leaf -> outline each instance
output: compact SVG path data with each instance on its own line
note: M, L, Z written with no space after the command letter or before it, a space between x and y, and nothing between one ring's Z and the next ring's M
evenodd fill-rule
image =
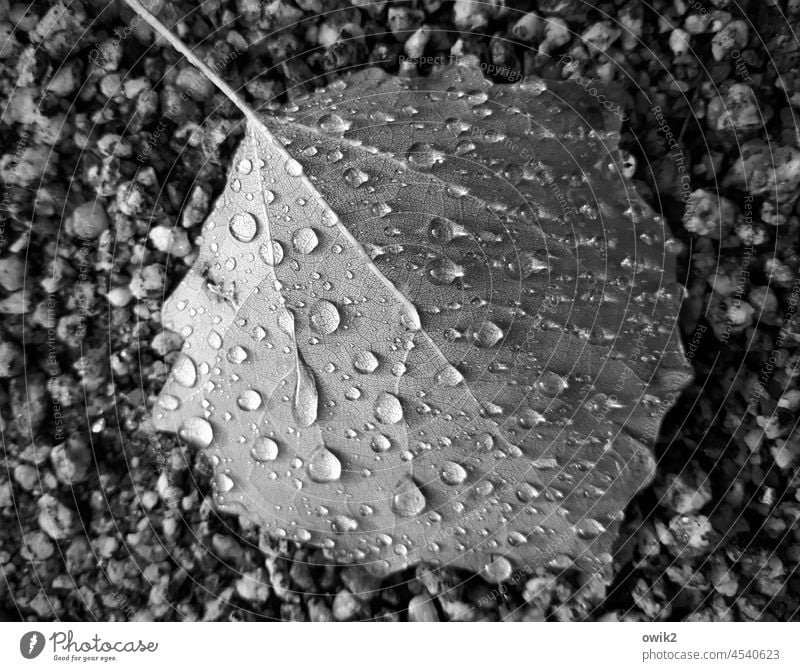
M468 63L409 81L369 68L296 102L280 117L248 117L246 133L234 157L225 189L206 222L197 262L164 307L164 324L185 335L184 358L165 384L153 421L207 451L216 467L215 498L221 509L248 517L276 536L325 547L337 561L362 563L380 575L423 561L481 570L488 579L504 580L515 570L568 559L591 571L609 565L610 548L625 505L654 475L652 446L661 419L691 377L674 324L683 291L674 280L674 249L663 221L646 206L620 171L617 124L571 83L528 81L510 86L493 85Z

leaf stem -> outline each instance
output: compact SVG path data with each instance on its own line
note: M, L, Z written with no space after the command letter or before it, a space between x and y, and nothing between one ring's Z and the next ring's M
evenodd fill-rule
M254 111L236 91L197 56L193 53L189 47L168 29L165 25L137 0L123 0L127 5L134 11L173 47L182 55L222 92L236 107L240 109L248 120L261 125Z

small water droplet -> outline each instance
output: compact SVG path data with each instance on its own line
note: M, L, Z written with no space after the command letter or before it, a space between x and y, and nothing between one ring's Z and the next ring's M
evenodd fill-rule
M309 310L309 321L312 328L318 332L327 335L331 334L336 331L340 324L340 315L338 310L334 304L325 300L319 300L314 303Z
M181 354L172 371L172 374L177 383L186 388L190 388L195 385L197 378L197 371L194 361L185 354Z
M223 341L222 337L217 331L212 329L208 335L207 341L210 347L214 349L219 349L222 347Z
M429 235L435 240L443 244L446 244L457 238L470 236L467 230L464 226L445 218L439 217L435 217L431 222L429 226Z
M242 410L251 411L257 410L262 404L262 397L260 393L252 388L242 393L237 400L238 405Z
M241 174L245 175L249 174L252 170L253 166L252 162L247 158L243 158L238 161L236 167L237 171Z
M289 176L294 177L300 177L303 173L303 169L301 164L296 160L290 157L284 164L285 171Z
M204 449L210 446L213 440L213 429L211 425L205 418L199 417L189 417L183 424L179 432L180 437L185 441L201 449Z
M174 395L166 394L162 394L158 399L158 405L162 408L169 411L173 411L177 409L180 405L180 399Z
M247 358L247 351L242 347L237 345L230 348L227 352L227 359L230 363L237 364L237 365L243 363Z
M388 451L391 448L392 444L389 438L383 434L378 434L373 437L371 444L371 448L374 452L381 453Z
M459 278L464 277L465 273L464 267L445 257L441 257L430 262L428 266L428 277L433 284L444 286L450 284Z
M461 383L464 379L463 375L454 367L449 365L435 374L434 378L435 384L445 387L454 387Z
M233 237L242 242L250 242L256 237L258 230L258 224L254 216L249 213L237 213L230 218L229 229Z
M335 481L340 479L342 468L340 460L329 450L324 447L320 447L313 453L309 459L307 468L308 474L311 480L318 483L326 483Z
M347 131L352 125L352 123L333 113L329 113L320 117L318 122L320 127L324 132L341 134Z
M303 254L309 254L315 250L319 243L319 239L313 228L307 227L301 227L296 230L292 237L292 242L296 251Z
M272 439L265 436L259 436L255 441L251 449L251 454L254 459L260 462L273 461L278 458L279 450L279 445Z
M314 376L298 352L296 363L296 383L293 401L293 414L296 420L302 426L310 426L317 420L319 398Z
M224 473L219 473L214 477L214 482L216 489L219 493L226 493L233 489L235 483L231 477Z
M424 509L427 503L424 495L414 481L411 476L407 475L401 478L395 487L391 503L392 510L400 517L413 517L419 515Z
M277 241L273 240L272 242L263 244L259 249L259 254L262 260L269 266L278 266L282 261L284 257L284 251L282 245Z
M373 352L366 350L356 354L353 359L353 366L356 371L363 374L369 374L375 371L378 367L379 363L377 358Z
M497 344L503 337L503 331L494 322L488 321L483 321L473 334L473 340L476 346L482 348L490 348Z
M467 479L467 472L460 464L450 461L445 461L442 465L440 475L443 482L448 485L453 486L461 484Z
M348 168L344 173L344 178L346 183L353 188L358 188L369 180L369 175L363 171L357 168Z
M388 392L381 392L378 396L374 408L375 417L382 423L387 424L395 424L399 422L403 419L403 409L400 400L395 396Z
M360 389L354 386L348 388L345 392L345 398L349 400L357 400L361 397L362 393Z

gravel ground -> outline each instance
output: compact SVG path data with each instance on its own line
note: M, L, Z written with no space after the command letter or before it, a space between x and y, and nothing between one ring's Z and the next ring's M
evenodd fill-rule
M655 484L630 503L609 581L558 564L533 570L499 586L453 570L422 568L379 581L357 567L330 567L319 552L269 540L214 510L209 495L210 464L172 436L153 432L147 415L182 341L160 327L160 306L196 257L195 241L243 127L234 107L118 1L15 4L0 0L1 176L4 182L0 222L0 414L3 448L0 476L0 619L53 620L634 620L797 620L798 614L800 538L798 342L800 136L795 115L800 107L800 44L794 32L800 8L797 0L626 1L540 0L536 2L368 2L364 0L252 0L156 3L159 17L255 106L275 110L313 86L335 80L339 72L377 61L389 71L426 72L435 57L476 53L489 77L513 81L528 75L574 79L591 94L597 83L619 83L612 105L626 119L624 140L643 191L686 247L679 274L688 291L680 325L697 378L667 418L657 446L659 470Z

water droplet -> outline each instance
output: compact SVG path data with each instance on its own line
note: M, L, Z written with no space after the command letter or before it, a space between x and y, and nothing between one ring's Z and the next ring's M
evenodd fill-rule
M205 419L201 417L189 417L183 424L179 432L180 437L185 441L201 449L204 449L210 446L213 440L213 429L210 423Z
M322 115L318 122L320 127L324 132L341 134L347 131L352 125L352 123L333 113Z
M338 480L341 476L342 465L340 461L331 451L324 447L320 447L313 453L309 459L307 468L308 474L311 480L318 483L326 483Z
M535 382L535 387L544 394L551 397L559 395L569 385L563 377L552 371L544 371Z
M197 373L194 361L185 354L181 354L172 371L172 374L177 383L186 388L190 388L195 385L197 378Z
M319 243L319 239L313 228L307 227L301 227L294 232L292 239L293 246L297 252L304 254L309 254L315 250Z
M482 348L490 348L497 344L503 337L503 331L494 323L490 321L485 321L473 332L473 340L476 346Z
M395 424L401 421L403 417L403 409L400 400L392 394L387 392L381 392L376 401L374 408L375 417L381 422L385 424Z
M430 170L436 163L441 162L443 158L441 153L429 144L425 143L414 143L409 149L406 155L409 162L416 168L423 170Z
M237 345L230 348L227 352L227 359L230 363L237 364L237 365L243 363L247 358L247 351L242 347Z
M407 371L407 367L405 363L401 362L397 362L392 365L391 370L392 375L396 377L402 377Z
M378 217L384 217L391 213L392 209L387 203L383 202L376 202L371 206L370 210L373 216Z
M278 266L282 261L284 257L284 251L282 245L277 241L273 240L272 242L263 244L259 249L259 253L262 260L269 266Z
M491 583L497 584L505 581L509 579L513 572L513 564L505 557L499 556L493 558L491 562L487 563L482 569L481 574L484 579Z
M302 165L296 160L290 157L284 164L284 168L286 173L292 177L298 177L302 175L303 171Z
M247 158L243 158L238 161L236 167L237 171L241 174L245 175L249 174L252 170L253 166L252 162Z
M231 477L224 473L220 473L215 476L214 481L216 489L219 493L226 493L232 490L235 484Z
M365 350L356 354L353 359L353 366L356 371L363 374L369 374L375 371L378 367L379 363L377 358L374 353Z
M429 228L429 233L432 238L437 241L446 244L457 238L470 236L467 230L464 226L452 221L441 217L435 217L431 222Z
M544 271L549 269L549 264L540 260L537 256L530 252L522 252L519 256L513 259L507 266L510 276L516 279L525 279L534 273Z
M442 465L440 475L443 482L448 485L453 486L461 484L467 479L467 472L460 464L450 461L445 461Z
M353 386L348 388L345 392L345 398L349 400L357 400L361 397L362 393L359 388Z
M219 349L222 347L223 341L222 337L217 331L212 329L208 335L207 341L210 347L214 349Z
M389 438L383 434L378 434L373 437L371 443L371 447L374 452L381 453L388 451L391 448L392 444Z
M424 495L414 481L411 476L407 475L401 478L395 487L391 503L391 507L395 514L401 517L413 517L419 515L424 509L427 503Z
M346 183L353 188L358 188L369 180L369 175L363 171L357 168L348 168L344 173L344 178Z
M278 458L279 450L279 446L273 439L263 436L259 436L255 441L251 449L251 454L254 459L260 462L273 461Z
M169 411L173 411L177 409L180 405L180 399L174 395L166 394L162 394L158 399L158 405L162 408Z
M307 366L298 352L296 362L296 383L293 404L293 414L296 420L302 426L311 426L317 419L319 397L317 387L312 373Z
M454 387L461 383L464 379L463 375L454 367L450 365L436 373L433 380L439 385L445 387Z
M229 229L233 237L242 242L249 242L253 240L257 234L258 230L258 224L254 216L249 213L237 213L230 218Z
M242 393L237 401L238 405L242 410L251 411L257 410L262 404L262 396L257 390L249 389Z
M311 327L318 332L327 335L332 334L340 326L340 315L338 310L334 304L325 300L319 300L314 303L309 310L309 319Z
M445 257L431 261L428 266L428 274L430 281L434 284L442 286L450 284L458 278L464 277L465 273L464 267Z

